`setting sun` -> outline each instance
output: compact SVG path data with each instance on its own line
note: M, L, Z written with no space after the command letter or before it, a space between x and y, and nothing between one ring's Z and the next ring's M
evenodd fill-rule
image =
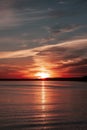
M40 72L35 75L42 79L47 78L51 77L50 76L50 74L46 72Z

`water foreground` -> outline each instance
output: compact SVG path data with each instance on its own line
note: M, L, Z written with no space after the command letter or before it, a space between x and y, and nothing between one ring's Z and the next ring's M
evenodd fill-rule
M57 81L9 81L3 82L5 81L0 81L0 130L87 130L87 82L83 82Z

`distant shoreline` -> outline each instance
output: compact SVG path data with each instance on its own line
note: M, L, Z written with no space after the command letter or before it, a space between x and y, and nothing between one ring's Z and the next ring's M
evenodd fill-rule
M7 79L3 78L5 79L0 79L0 81L44 81L42 80L47 81L78 81L87 82L87 76L83 76L85 77L81 77L67 78L52 78L38 79L34 78L33 80L33 78L29 79L31 78L27 79L29 78L23 79L25 78L17 79L10 79L12 78Z

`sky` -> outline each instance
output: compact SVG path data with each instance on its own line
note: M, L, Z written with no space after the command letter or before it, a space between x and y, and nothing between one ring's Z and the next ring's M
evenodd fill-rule
M87 75L87 0L0 0L0 78L35 78L38 73L42 72L50 74L50 77L76 77L83 76Z

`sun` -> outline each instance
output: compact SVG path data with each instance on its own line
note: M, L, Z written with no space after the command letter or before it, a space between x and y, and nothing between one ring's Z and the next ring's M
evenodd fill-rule
M50 76L50 74L46 72L39 72L35 75L42 79L49 78Z

